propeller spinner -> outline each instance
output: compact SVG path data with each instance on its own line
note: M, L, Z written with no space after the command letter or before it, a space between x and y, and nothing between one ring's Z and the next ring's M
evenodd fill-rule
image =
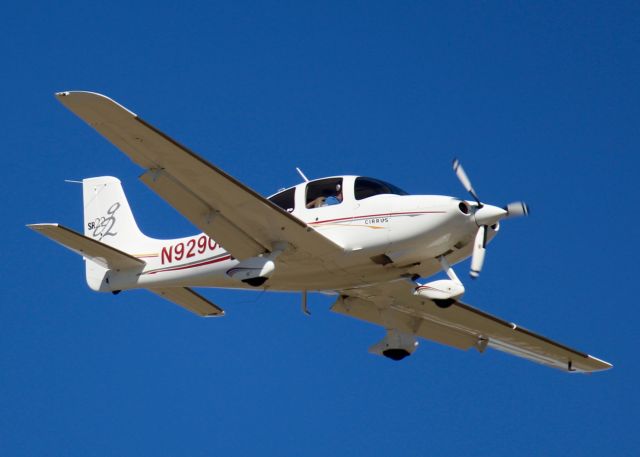
M529 209L526 203L520 201L510 203L503 208L490 205L486 205L481 202L461 164L458 159L454 159L453 164L453 169L456 175L463 186L471 196L477 203L474 215L478 230L475 237L471 262L470 276L474 279L478 277L482 269L485 257L487 241L488 227L497 223L502 219L529 215Z

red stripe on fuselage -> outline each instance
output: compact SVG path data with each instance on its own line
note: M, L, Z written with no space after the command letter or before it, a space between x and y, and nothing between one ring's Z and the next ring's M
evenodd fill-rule
M446 211L419 211L415 212L410 212L388 213L373 214L354 217L352 216L350 217L333 219L311 222L309 222L309 225L312 225L324 223L341 221L354 220L376 217L385 216L389 217L392 216L415 215L426 214L431 214L446 213Z
M231 259L233 257L230 255L225 255L227 256L206 261L193 264L173 267L169 267L164 269L152 271L145 274L154 274L162 272L173 271L188 269L202 266L220 262Z

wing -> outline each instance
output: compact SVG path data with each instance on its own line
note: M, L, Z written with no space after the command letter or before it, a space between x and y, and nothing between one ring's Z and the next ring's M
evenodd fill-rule
M433 301L412 294L416 284L403 280L376 286L340 291L342 297L331 307L334 311L397 330L461 349L477 348L481 353L488 347L552 367L569 371L590 372L608 369L613 366L604 361L551 340L517 325L484 312L460 302L455 302L446 308L440 308Z
M130 111L105 96L89 92L64 92L55 94L63 104L120 149L136 163L146 170L140 179L173 206L197 227L217 241L235 257L242 259L273 251L275 243L286 241L298 251L320 258L341 253L341 248L297 218L283 210L155 128Z

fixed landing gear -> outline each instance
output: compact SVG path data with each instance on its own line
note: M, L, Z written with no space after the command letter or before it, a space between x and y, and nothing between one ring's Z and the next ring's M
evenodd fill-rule
M440 308L447 308L457 301L456 300L464 294L465 289L461 282L449 264L444 256L439 256L439 260L443 269L449 278L448 280L439 280L430 282L423 285L418 285L415 289L414 294L428 299L434 302Z
M242 280L242 282L254 287L259 287L263 285L268 279L267 277L253 277L255 278L250 278Z
M389 328L384 338L380 341L369 348L369 352L373 354L380 355L395 361L399 361L409 356L416 350L418 343L417 339L413 335L401 332L395 329Z
M452 304L456 302L457 301L451 298L450 298L448 299L434 299L432 300L439 308L444 309L449 308Z

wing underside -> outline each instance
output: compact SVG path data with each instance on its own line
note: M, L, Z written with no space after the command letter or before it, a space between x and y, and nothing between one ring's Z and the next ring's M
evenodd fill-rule
M195 225L217 241L236 258L241 259L252 257L273 250L276 243L285 242L294 247L289 252L320 258L342 252L341 248L297 218L278 207L226 173L205 160L143 120L137 115L105 96L89 92L63 92L57 94L59 101L120 149L133 161L146 170L140 179Z
M459 349L468 349L473 347L482 352L488 347L555 368L569 371L590 372L612 368L609 363L538 334L460 302L455 302L446 308L440 308L432 301L412 294L414 285L406 280L373 287L340 291L341 296L331 310L386 327L395 329Z

